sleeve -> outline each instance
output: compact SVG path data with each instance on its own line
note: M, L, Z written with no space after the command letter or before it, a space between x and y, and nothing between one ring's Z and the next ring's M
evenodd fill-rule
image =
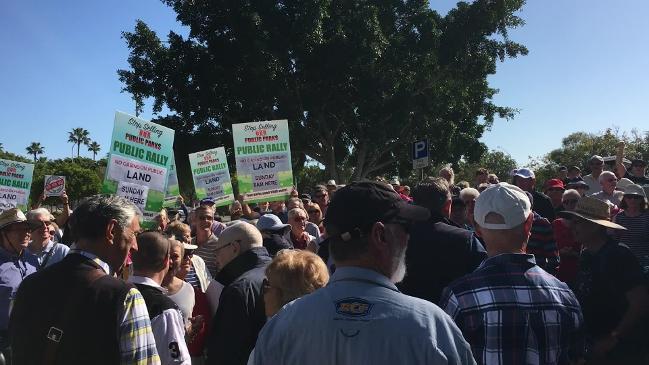
M124 301L124 310L119 330L121 359L121 365L151 365L160 364L160 359L158 355L149 317L147 309L143 298L139 291L135 288L131 288Z
M157 347L158 352L162 365L173 364L191 365L191 358L185 340L185 331L182 316L177 309L172 308L164 311L158 316L153 319L151 323L154 335L158 342Z
M470 259L468 263L471 266L467 268L467 272L471 272L474 270L486 259L487 255L485 248L477 238L475 234L472 233L470 237L470 243L469 241L470 249Z
M253 326L251 313L248 313L248 305L243 288L231 285L225 288L221 296L219 306L211 324L211 333L206 343L207 353L207 363L215 365L221 364L225 365L234 364L245 364L254 345L256 333L252 331Z
M452 318L455 319L458 314L460 309L459 304L457 298L449 287L444 289L442 294L439 306L445 312Z

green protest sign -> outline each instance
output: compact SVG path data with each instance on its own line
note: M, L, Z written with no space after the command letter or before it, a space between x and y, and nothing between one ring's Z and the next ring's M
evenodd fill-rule
M233 191L224 147L216 148L189 154L190 163L196 194L198 199L211 198L215 201L216 206L230 205L234 200Z
M232 124L237 174L237 180L240 194L246 202L260 202L278 200L286 200L293 188L293 180L288 125L287 119L250 123Z
M180 194L175 162L175 158L172 154L172 163L168 173L167 186L165 198L163 205L164 208L178 208L180 205L178 201Z
M0 159L0 213L11 208L18 208L25 212L28 210L28 202L31 188L34 166L33 164L19 162L8 160Z
M103 193L114 194L125 197L131 201L139 208L143 218L143 227L151 229L154 225L153 217L158 214L162 207L166 191L168 174L173 160L173 150L174 130L121 112L116 112L109 159L105 178L102 188Z

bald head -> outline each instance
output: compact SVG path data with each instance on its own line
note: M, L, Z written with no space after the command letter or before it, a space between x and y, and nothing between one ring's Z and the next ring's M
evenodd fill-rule
M263 238L259 230L254 225L244 222L240 222L230 226L223 231L219 237L219 241L222 244L226 244L236 242L240 245L242 253L254 247L261 247L263 243Z
M132 258L134 271L141 273L157 273L166 270L168 267L168 262L170 247L170 240L157 232L146 232L137 236L137 242L138 250L133 252L131 258Z

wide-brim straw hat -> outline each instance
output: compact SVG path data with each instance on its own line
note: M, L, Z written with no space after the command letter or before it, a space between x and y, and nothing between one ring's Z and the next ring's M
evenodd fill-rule
M626 230L626 228L620 225L610 221L610 205L606 202L590 197L581 197L578 201L574 211L563 211L559 212L559 216L568 217L576 216L602 226L613 229Z
M12 208L5 211L0 214L0 229L4 229L4 228L13 224L20 223L29 224L25 215L20 209L16 208Z

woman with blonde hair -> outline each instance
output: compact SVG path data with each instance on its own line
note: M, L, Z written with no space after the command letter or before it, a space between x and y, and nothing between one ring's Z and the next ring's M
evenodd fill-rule
M263 285L263 289L266 315L270 317L277 313L284 305L302 296L309 294L326 285L329 279L329 275L327 267L320 257L310 251L300 250L283 250L278 252L274 259L268 266L265 271L266 275Z

